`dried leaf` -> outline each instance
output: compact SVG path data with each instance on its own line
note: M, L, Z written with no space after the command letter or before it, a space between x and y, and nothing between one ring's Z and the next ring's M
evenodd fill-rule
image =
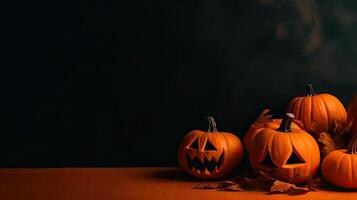
M287 183L282 181L276 180L268 176L259 176L254 178L250 178L238 176L228 180L222 181L217 183L215 182L205 182L201 183L192 189L214 189L218 191L227 191L231 192L250 191L255 190L264 191L268 191L268 194L280 194L295 195L299 195L304 194L310 191L315 191L326 185L319 179L312 179L305 184L305 185L300 187L293 184Z
M274 182L272 186L271 185L270 193L287 193L290 189L294 187L294 185L292 184L277 180L275 181Z
M229 191L233 192L244 191L246 190L242 188L241 185L237 184L233 184L235 185L231 185L227 187L220 189L218 190L221 191Z
M287 183L282 181L276 180L271 187L270 190L269 194L280 194L285 193L289 195L298 195L305 194L310 191L308 188L299 187L293 184Z
M217 188L224 188L228 187L232 185L236 185L237 183L233 181L229 180L225 181L219 182Z
M218 188L218 184L214 183L216 184L204 182L202 183L201 183L197 185L194 187L192 188L195 189L216 189Z
M315 191L319 190L328 186L326 182L323 181L319 178L315 179L312 179L306 183L305 187L309 189L311 191Z
M352 123L352 121L349 121L349 123L340 123L336 121L334 121L334 127L332 136L336 144L336 148L338 149L342 148L346 148L347 144L351 137L350 130Z
M274 181L275 180L270 179L260 176L259 176L255 178L237 177L233 178L232 181L233 181L241 186L243 189L248 190L266 190L270 188Z
M325 132L323 132L319 134L319 136L318 140L321 144L322 148L321 149L321 153L323 157L329 153L330 152L337 149L336 146L336 144L334 140L331 136L331 135Z
M333 130L334 135L342 135L348 132L349 132L349 131L351 124L352 123L345 124L347 123L341 123L335 120L333 122L334 127Z
M294 187L290 189L287 194L290 195L300 195L305 194L311 191L307 188L299 187Z
M255 122L266 121L266 120L270 120L273 115L271 114L269 113L271 113L271 109L264 109L259 115L256 120Z

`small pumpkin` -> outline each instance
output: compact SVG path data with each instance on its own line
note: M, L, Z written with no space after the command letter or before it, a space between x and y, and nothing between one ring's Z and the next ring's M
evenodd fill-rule
M330 94L324 93L316 95L311 84L307 85L307 86L307 95L303 97L298 97L294 98L288 103L287 112L295 114L296 119L301 120L304 124L307 132L311 133L314 137L318 137L318 133L325 132L332 133L337 125L345 125L347 122L347 114L346 110L341 102L334 96Z
M188 173L196 177L208 179L220 178L230 174L240 165L243 155L243 148L239 138L231 133L218 131L215 121L213 117L208 117L209 125L208 131L194 130L188 133L183 139L178 150L178 160L181 167Z
M322 163L321 170L323 177L330 183L334 185L339 186L344 188L357 189L357 136L354 136L351 140L349 144L347 149L337 150L331 152L326 155Z
M348 124L350 125L350 130L353 134L357 134L357 95L353 97L352 100L349 105L347 111L348 114L347 117Z
M320 162L320 153L318 145L313 137L303 130L296 124L292 122L294 115L289 113L281 120L277 119L273 119L263 122L259 122L252 125L245 136L243 142L248 153L251 166L259 174L292 183L302 183L312 178L318 169Z

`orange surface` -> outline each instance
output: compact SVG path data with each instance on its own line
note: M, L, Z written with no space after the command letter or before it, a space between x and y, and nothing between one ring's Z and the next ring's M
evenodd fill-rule
M268 195L263 192L221 192L213 190L204 190L190 189L200 183L191 179L176 168L60 168L52 169L0 169L0 200L15 200L19 199L30 200L65 200L69 199L78 200L87 200L91 199L102 200L109 200L113 199L120 200L142 199L149 200L177 200L181 199L190 200L217 200L252 199L257 200L272 199L276 200L281 199L326 199L357 199L357 192L325 191L311 192L307 194L298 196L288 196L283 194L275 195Z

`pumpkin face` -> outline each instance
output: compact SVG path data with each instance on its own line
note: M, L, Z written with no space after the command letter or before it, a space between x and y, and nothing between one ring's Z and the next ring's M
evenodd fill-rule
M226 176L234 171L239 165L243 156L243 151L241 143L238 137L233 134L225 132L218 132L213 118L209 116L209 121L213 128L211 132L210 127L207 132L199 130L194 130L188 133L184 138L179 147L178 160L180 165L187 173L200 178L218 178Z
M336 125L337 124L346 124L347 120L347 113L343 105L337 98L332 95L324 93L325 94L315 94L313 90L312 85L307 85L307 96L303 97L297 97L291 100L288 105L287 112L294 114L296 118L302 121L307 131L315 137L317 137L319 133L323 132L327 132L331 133Z
M311 179L318 169L320 161L320 153L318 145L313 137L300 128L297 124L292 124L291 114L282 120L271 120L265 123L258 123L251 127L244 139L244 145L248 152L251 166L255 170L262 175L271 177L291 183L300 183Z
M350 122L351 127L350 129L353 134L357 134L357 96L354 96L348 107L347 111L348 115L347 120L349 124Z
M342 187L346 188L357 189L357 138L355 135L351 141L347 150L346 149L333 151L326 155L322 163L321 170L322 174L327 181L332 184Z

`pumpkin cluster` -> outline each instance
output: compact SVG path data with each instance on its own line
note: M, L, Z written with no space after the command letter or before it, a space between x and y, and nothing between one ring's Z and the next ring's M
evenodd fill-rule
M194 130L186 134L181 143L178 150L178 160L181 167L188 173L198 178L211 179L226 177L235 173L240 167L243 156L243 149L245 149L251 168L259 175L295 184L304 183L317 175L322 160L321 168L321 174L326 181L337 186L357 189L357 96L353 98L347 110L335 96L326 93L316 94L311 84L307 85L306 96L296 97L290 100L286 107L286 112L281 119L266 117L267 111L263 111L259 118L251 124L243 139L243 146L240 140L234 133L222 132L218 131L213 117L208 117L209 126L208 131ZM331 151L322 159L318 140L321 133L337 134L335 130L342 127L346 128L344 134L355 135L350 141L347 149Z

